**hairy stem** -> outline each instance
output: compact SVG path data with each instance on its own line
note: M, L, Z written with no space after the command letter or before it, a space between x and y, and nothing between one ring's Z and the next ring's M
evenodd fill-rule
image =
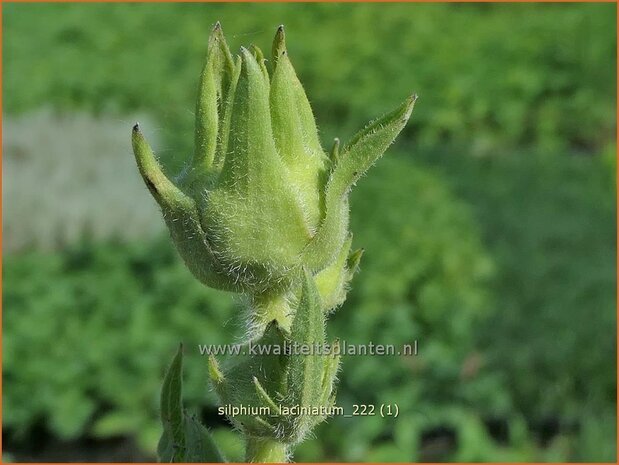
M246 444L246 462L251 463L286 463L288 459L287 448L286 444L269 439L250 437L248 437Z
M254 316L257 322L263 327L275 319L281 328L290 330L292 318L292 311L287 301L285 294L280 292L268 293L253 295L252 300L254 311Z

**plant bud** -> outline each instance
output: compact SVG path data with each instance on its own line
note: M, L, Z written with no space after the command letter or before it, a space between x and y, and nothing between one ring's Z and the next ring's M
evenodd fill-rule
M335 266L339 284L332 286L329 306L336 306L343 298L346 274L344 263L348 260L348 194L351 187L384 152L403 128L411 114L417 96L410 97L397 109L369 125L340 148L339 141L329 155L322 149L312 111L303 87L297 77L287 52L283 27L278 28L273 46L272 75L268 73L262 52L255 46L251 51L241 47L240 54L234 60L217 23L210 37L206 61L201 77L196 110L194 154L177 180L172 181L163 172L136 124L133 133L133 148L140 171L150 191L159 204L178 251L193 274L210 287L239 292L259 293L269 289L287 286L304 266L314 275Z
M313 427L325 419L334 401L333 396L335 379L339 363L339 351L335 350L319 352L325 348L325 317L318 290L309 272L304 269L301 296L294 317L290 331L281 328L276 321L271 322L258 340L248 343L244 348L245 356L234 357L229 367L220 367L214 357L209 357L209 371L211 380L223 405L245 406L247 410L230 418L234 425L248 436L275 440L290 445L296 444L306 437Z

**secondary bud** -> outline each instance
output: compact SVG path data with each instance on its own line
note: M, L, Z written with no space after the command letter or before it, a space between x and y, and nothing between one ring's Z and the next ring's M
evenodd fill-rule
M304 266L314 275L334 265L338 270L339 292L329 296L333 306L337 304L345 286L345 263L348 256L348 193L351 187L384 152L405 125L413 108L415 97L408 98L399 108L373 123L353 137L352 141L340 148L338 142L329 156L321 146L313 114L305 92L295 72L286 48L283 26L278 27L272 49L272 76L268 75L263 53L256 47L241 49L240 56L233 60L220 27L217 23L210 37L206 62L201 76L196 111L194 154L177 180L173 182L165 176L138 128L133 131L133 146L138 166L149 189L161 207L167 224L181 256L197 278L211 287L241 292L258 293L272 288L285 287L299 276Z

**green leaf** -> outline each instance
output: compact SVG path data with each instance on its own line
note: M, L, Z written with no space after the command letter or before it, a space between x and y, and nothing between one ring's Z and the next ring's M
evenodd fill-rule
M232 106L227 152L219 182L232 189L245 189L255 182L259 183L266 182L265 177L273 174L277 174L280 166L272 138L269 108L269 86L256 59L250 51L242 46L241 51L241 63L240 74L235 87Z
M325 357L314 352L309 355L293 352L290 356L288 371L288 394L290 398L290 405L294 406L298 405L304 407L318 407L322 405L321 400L323 389L323 374ZM313 349L316 345L323 345L325 341L325 318L320 301L320 297L312 275L304 268L301 297L291 328L291 339L293 343ZM301 439L319 418L315 416L300 416L297 422L298 435Z
M336 166L339 161L340 142L340 138L335 138L333 142L333 145L331 150L329 154L329 157L333 166Z
M322 204L321 197L326 179L325 167L330 163L321 146L313 113L302 85L297 76L286 51L282 50L273 73L270 96L270 106L273 135L278 152L287 168L291 178L295 185L302 204L306 211L307 222L314 229L318 226L321 215L320 205Z
M222 103L222 117L220 121L218 136L218 146L213 164L210 171L216 176L220 173L228 152L228 145L230 133L230 127L231 123L237 84L240 76L242 65L241 57L237 55L233 62L230 81L226 93L225 99Z
M275 319L266 326L262 336L244 346L241 352L243 355L236 356L222 369L214 357L209 357L209 374L213 385L222 405L266 406L270 408L273 415L278 413L277 403L281 401L281 393L285 392L285 381L286 365L288 358L285 353L285 335ZM241 414L228 418L232 423L246 435L255 437L272 436L276 430L276 418L269 416L260 417L252 414ZM270 348L270 353L257 352L251 353L250 344Z
M348 281L353 277L348 267L350 250L352 242L352 234L350 234L341 249L335 261L316 275L314 278L321 298L323 310L328 313L343 303L346 297Z
M195 116L195 145L194 154L189 171L185 175L190 180L201 179L211 167L215 157L218 139L217 135L227 91L234 71L234 64L220 25L218 21L214 27L209 40L207 56L205 64L201 74Z
M274 68L277 64L278 59L286 49L285 40L284 26L280 25L277 30L272 46L272 65Z
M200 281L213 288L231 291L239 291L239 284L230 280L207 240L205 232L201 223L197 204L192 198L188 196L165 175L150 146L139 129L139 124L135 123L132 133L132 145L137 164L144 181L153 196L160 206L166 223L176 247L188 268Z
M158 445L158 454L160 462L193 463L213 462L220 463L225 462L224 458L211 437L208 431L195 417L187 415L182 406L182 352L183 348L182 343L165 376L161 396L161 415L163 427L163 432Z
M334 259L339 248L345 240L348 223L348 206L347 195L351 187L371 166L376 160L382 156L406 124L412 112L417 96L413 95L395 110L371 123L353 137L351 141L340 151L337 164L333 169L327 184L325 200L325 213L320 227L304 251L304 264L314 271L319 270Z
M222 463L226 461L216 445L208 430L200 423L198 419L193 416L185 416L184 420L185 424L186 446L185 455L182 461L190 463L198 463L211 462Z
M161 416L164 429L170 432L174 440L178 442L182 440L182 419L183 415L182 408L182 356L183 346L181 344L169 368L165 377L162 389L160 406L161 410Z
M188 196L184 193L166 176L158 162L153 151L140 130L139 123L137 123L133 126L132 135L132 144L133 150L138 167L143 179L149 190L155 199L163 209L173 212L180 211L195 211L195 202Z
M259 65L264 77L268 82L269 76L268 71L265 64L266 60L262 51L258 46L252 44L250 47L251 52Z
M229 125L227 138L226 155L216 188L209 192L203 215L203 224L212 247L225 262L227 270L234 269L243 274L241 280L257 286L283 279L288 271L296 265L301 251L312 235L306 222L301 200L297 196L284 164L278 153L273 139L269 106L269 84L254 56L247 49L242 49L242 67L235 87Z
M331 345L332 353L328 355L325 362L322 382L321 405L327 405L332 406L335 402L335 387L340 361L339 340L335 340Z

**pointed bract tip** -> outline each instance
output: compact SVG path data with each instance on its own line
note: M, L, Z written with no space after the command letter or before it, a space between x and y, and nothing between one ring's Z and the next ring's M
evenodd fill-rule
M277 63L277 59L281 56L285 54L286 47L285 40L285 36L284 29L283 25L280 25L277 30L273 41L272 48L272 57L274 67Z
M282 45L285 41L285 33L284 26L282 25L280 25L277 30L275 36L274 41L277 43L282 43Z
M241 59L243 72L247 72L251 68L258 65L258 60L256 56L253 52L253 50L248 49L244 47L240 47L240 53Z
M350 254L347 260L347 266L350 271L354 273L358 267L365 250L365 249L362 248L355 251Z
M136 122L133 127L134 128L132 128L134 132L139 132L140 128L139 126L139 122Z
M261 49L255 45L251 43L250 48L255 57L257 62L261 63L265 60L264 55Z
M251 53L252 52L243 46L241 46L239 51L242 62L244 63L244 67L245 67L248 61L254 58L254 55Z
M224 376L215 357L210 353L208 360L208 368L209 376L213 382L217 384L221 384L224 380Z
M336 137L333 141L333 145L330 154L330 156L333 162L336 163L339 161L340 140L340 139Z
M222 42L224 46L227 50L227 47L223 31L223 29L220 22L218 21L217 21L212 29L211 33L209 37L209 44L218 44L216 43Z
M403 106L405 110L404 112L403 119L407 121L410 117L412 113L415 103L418 99L418 95L415 93L408 97Z

